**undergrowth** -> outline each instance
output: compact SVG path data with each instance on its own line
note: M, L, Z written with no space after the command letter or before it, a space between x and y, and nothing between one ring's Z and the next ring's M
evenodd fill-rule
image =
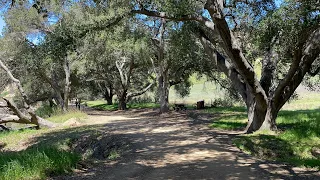
M62 110L55 107L51 107L47 105L45 105L40 107L36 110L36 114L41 117L45 118L50 121L57 123L63 123L68 120L72 118L81 119L83 119L87 117L87 114L81 111L75 109L71 109L66 112L63 112Z
M1 132L0 137L0 179L9 180L32 179L46 179L53 176L65 174L70 172L79 165L81 168L82 164L78 161L89 163L93 160L107 159L113 161L121 157L130 151L130 143L127 137L119 135L112 135L108 134L104 126L95 125L93 126L86 126L71 128L48 129L34 130L29 129L21 131Z
M69 172L74 168L79 160L79 156L74 153L65 151L50 147L42 147L38 148L33 148L18 152L0 152L0 179L7 180L33 179L44 179L49 176L53 175L62 174Z

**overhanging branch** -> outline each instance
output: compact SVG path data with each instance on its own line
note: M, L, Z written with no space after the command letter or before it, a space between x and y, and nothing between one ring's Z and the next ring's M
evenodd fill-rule
M152 11L144 9L139 9L141 10L133 10L130 12L137 14L143 14L149 16L162 18L175 21L196 21L204 23L208 21L212 22L210 20L202 16L194 15L183 15L179 17L176 17L167 13L163 12Z
M155 83L150 83L149 85L142 90L137 92L131 93L128 95L127 100L128 101L132 98L138 96L139 96L143 94L149 90L153 85Z
M151 10L142 9L138 9L140 10L132 10L131 12L134 14L141 14L149 16L154 17L162 18L174 21L195 21L199 22L203 24L209 28L213 30L214 28L214 23L209 19L200 15L185 15L177 16L171 15L165 12L149 11Z

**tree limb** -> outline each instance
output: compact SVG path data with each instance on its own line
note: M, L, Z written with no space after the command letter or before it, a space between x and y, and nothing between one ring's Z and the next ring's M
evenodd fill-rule
M179 17L176 17L164 12L160 12L143 9L138 9L140 10L132 10L131 12L135 14L143 14L149 16L162 18L171 20L176 21L197 21L203 23L207 23L211 22L210 20L202 16L192 15L183 15Z
M1 98L7 103L7 107L13 111L15 115L17 115L20 119L19 118L19 123L31 124L35 124L36 126L43 125L49 127L53 127L56 125L55 124L49 121L43 119L37 116L30 106L30 101L21 84L19 80L15 78L7 66L3 63L1 59L0 60L0 67L5 70L8 75L10 78L16 85L20 93L24 100L24 105L28 112L28 113L31 117L25 116L16 106L7 99L3 97Z
M218 70L219 70L225 74L231 81L234 88L238 89L238 91L245 102L247 102L246 85L245 81L244 83L242 79L242 78L238 71L225 59L223 55L222 55L215 49L211 46L210 42L214 41L214 39L211 39L212 37L207 36L205 32L201 29L200 30L199 28L197 33L204 48L209 57L214 61L217 66Z
M150 83L149 85L142 90L140 91L128 94L127 99L128 102L130 100L134 97L139 96L143 94L149 90L154 84L155 83Z
M5 70L10 79L15 83L19 91L25 102L25 108L28 109L29 109L29 105L28 105L30 101L28 98L28 97L23 89L19 80L15 78L11 72L8 68L2 61L0 58L0 67L4 70Z
M169 85L170 87L178 84L182 82L183 80L184 79L180 79L176 81L169 81Z
M312 64L319 56L320 52L320 28L318 28L310 34L308 39L304 46L304 50L302 51L302 55L300 60L301 64L296 70L293 74L292 77L287 77L286 80L281 83L277 88L274 94L273 98L272 98L278 108L281 108L285 103L291 96L302 81L306 73L310 71Z
M224 49L228 56L232 61L235 65L235 67L242 77L246 83L251 88L249 88L251 92L254 96L257 103L261 109L267 109L267 96L260 83L257 77L251 64L248 62L243 53L238 40L230 29L226 20L224 17L223 8L223 2L220 0L216 0L214 1L208 1L205 7L209 12L217 30L222 40L224 45Z

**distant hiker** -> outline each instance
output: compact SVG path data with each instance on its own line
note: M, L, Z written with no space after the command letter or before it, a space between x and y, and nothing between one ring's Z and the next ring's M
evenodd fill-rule
M76 99L75 101L76 109L77 107L80 111L81 99Z
M81 99L78 99L78 108L80 111L81 103Z

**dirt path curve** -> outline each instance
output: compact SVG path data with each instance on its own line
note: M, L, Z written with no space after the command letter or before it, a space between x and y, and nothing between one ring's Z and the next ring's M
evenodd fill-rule
M70 176L61 177L58 179L113 179L117 180L128 179L142 179L149 180L153 179L157 180L166 179L219 179L217 180L229 179L320 179L320 173L310 170L297 168L270 162L261 161L243 153L233 146L230 140L234 132L226 132L213 130L208 128L208 121L200 117L193 119L184 114L174 112L168 115L157 115L155 111L149 110L136 110L127 112L110 112L88 111L90 124L103 124L107 133L115 135L124 136L132 143L133 151L116 161L104 161L98 162L88 169L77 172Z

